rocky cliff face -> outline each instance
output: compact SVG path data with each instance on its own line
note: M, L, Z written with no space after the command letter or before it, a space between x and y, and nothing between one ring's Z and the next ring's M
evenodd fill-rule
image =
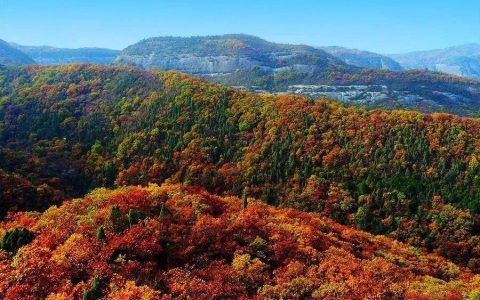
M192 55L184 54L176 56L158 55L153 53L147 56L135 55L126 55L122 54L117 58L117 62L125 63L143 67L146 68L154 66L166 70L179 70L187 73L203 75L207 74L212 75L220 73L232 73L239 69L251 68L259 64L259 62L246 58L248 57L226 56L203 56L201 57Z

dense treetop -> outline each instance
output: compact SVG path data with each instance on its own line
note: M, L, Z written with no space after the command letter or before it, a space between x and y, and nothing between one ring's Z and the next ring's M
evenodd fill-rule
M311 298L324 299L463 299L476 299L480 292L480 277L436 255L425 255L419 250L383 237L377 237L337 224L326 218L292 209L276 209L250 197L246 208L238 197L215 197L202 189L180 185L151 185L145 188L123 188L112 191L98 189L84 198L70 201L42 213L18 213L0 224L0 230L20 238L21 232L34 238L15 251L0 250L0 296L4 299L99 299L199 299L226 298L289 299Z

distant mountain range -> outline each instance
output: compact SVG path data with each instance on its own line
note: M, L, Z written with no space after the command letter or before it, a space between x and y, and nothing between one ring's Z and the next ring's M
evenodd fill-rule
M332 46L328 47L319 48L340 59L344 62L352 65L365 68L382 69L394 71L402 71L402 66L398 62L391 58L387 56L371 52L354 49L350 49L342 47L336 46Z
M426 69L462 76L473 78L480 79L480 44L472 43L474 44L470 44L442 49L427 51L421 51L402 54L393 54L389 56L401 64L402 67L406 69Z
M348 65L364 68L398 71L417 69L434 71L476 79L480 79L480 44L474 43L442 49L396 54L384 55L372 52L336 46L316 47L331 55L328 59L323 52L315 52L314 47L299 45L284 45L267 42L253 36L238 34L231 35L187 38L173 37L162 37L146 39L128 47L122 51L92 47L73 49L44 46L26 46L0 41L0 63L7 64L27 64L58 65L72 63L89 63L109 65L115 62L119 64L132 64L144 67L156 66L168 69L176 67L185 72L194 74L215 73L226 73L249 66L256 65L262 61L260 51L279 53L277 62L271 61L264 67L276 69L286 63L293 62L292 57L285 57L291 54L300 55L307 55L325 58L330 61L330 66L338 65L338 60ZM227 45L233 40L240 41L244 40L248 43L249 49L244 48L240 45ZM227 56L240 56L244 59L237 60L233 59L225 60ZM259 57L261 61L254 61ZM331 57L337 58L336 62Z
M413 109L426 112L443 111L463 115L478 115L480 111L480 82L446 74L448 73L476 78L480 74L479 53L478 45L474 44L442 50L388 56L370 52L339 47L326 47L318 48L305 45L280 44L266 41L260 38L243 34L228 34L230 35L194 37L158 37L145 39L128 47L122 51L96 48L64 49L49 47L37 47L2 44L5 49L4 64L24 64L28 63L49 64L83 63L127 65L145 68L158 68L166 70L177 70L231 86L258 92L285 93L293 93L315 97L328 97L342 102L372 107L407 109ZM23 60L11 60L12 53Z
M22 65L27 64L33 64L36 62L27 55L21 51L13 47L9 44L6 42L2 40L0 40L0 64Z
M73 63L88 63L109 65L113 62L119 51L115 50L98 48L80 48L76 49L60 48L45 46L24 46L12 44L16 48L29 56L37 63L43 65L59 65Z

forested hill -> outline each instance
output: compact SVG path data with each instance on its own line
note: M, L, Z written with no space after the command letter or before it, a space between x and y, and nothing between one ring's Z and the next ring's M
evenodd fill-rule
M239 69L247 70L256 66L264 72L270 73L274 70L281 68L288 70L293 68L300 72L309 70L319 72L337 67L343 67L347 69L356 69L355 67L347 65L340 60L320 49L304 45L292 45L272 43L257 37L243 34L229 34L220 36L176 37L155 37L146 39L129 46L119 53L116 62L130 64L143 67L158 67L164 69L176 69L197 75L220 74L226 75L234 72Z
M291 95L276 96L238 91L175 72L146 71L127 67L106 67L90 65L69 65L58 67L0 67L0 177L2 188L0 196L2 215L8 210L44 209L53 203L75 196L82 196L93 188L168 182L182 182L203 187L217 194L246 195L260 199L271 205L293 207L327 216L343 224L352 224L363 230L388 236L440 254L475 271L480 271L479 233L480 191L479 173L480 145L480 124L478 120L443 114L428 115L410 111L370 111L320 99L313 100Z

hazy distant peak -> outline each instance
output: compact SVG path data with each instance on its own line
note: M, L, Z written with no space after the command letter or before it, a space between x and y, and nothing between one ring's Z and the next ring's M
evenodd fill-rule
M119 52L118 50L114 50L94 47L72 48L58 48L50 46L25 46L16 44L12 44L18 49L27 54L40 64L49 65L58 65L72 63L87 63L104 64L108 65L112 63Z
M19 65L30 64L34 64L35 62L34 60L27 55L21 51L13 47L8 43L0 39L0 64Z
M369 68L390 70L395 71L399 71L403 69L400 64L391 58L384 55L379 54L372 52L355 49L346 48L338 46L330 46L326 47L319 47L334 56L340 59L346 63L360 67Z
M439 71L461 76L469 77L479 79L480 77L480 44L476 43L472 43L463 45L448 47L448 48L423 51L418 51L401 54L393 54L389 56L398 61L405 69L427 69L435 71Z

